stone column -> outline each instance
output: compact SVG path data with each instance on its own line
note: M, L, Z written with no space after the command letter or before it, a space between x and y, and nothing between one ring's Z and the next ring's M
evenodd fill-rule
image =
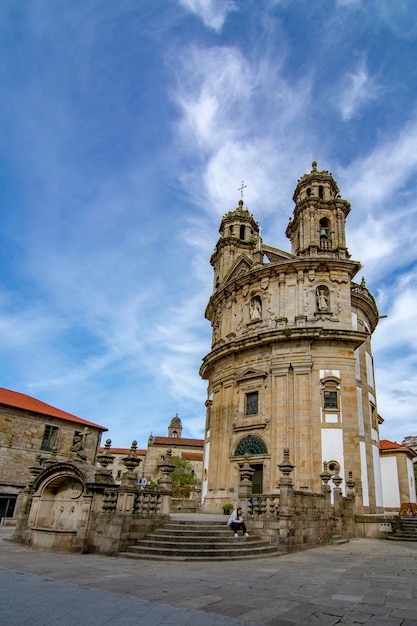
M161 471L162 475L158 482L161 493L161 516L169 515L170 511L170 506L172 491L172 486L173 482L171 476L172 472L175 470L175 466L171 459L172 453L171 449L168 449L165 457L159 465L158 463L158 469Z
M342 534L342 490L340 486L343 480L338 473L332 476L332 480L335 486L333 490L333 500L334 516L335 530L337 529L338 533Z
M248 501L252 494L252 477L255 471L249 464L248 459L250 455L246 452L244 463L239 465L239 471L240 477L238 494L240 505L242 509L244 519L247 518L248 512Z
M284 456L283 461L277 466L283 475L280 479L279 484L280 494L279 507L279 542L287 546L288 551L291 545L292 517L294 495L293 492L293 482L290 476L294 469L294 465L289 461L289 449L284 447Z
M127 471L123 473L117 499L117 513L128 513L133 514L134 510L135 499L137 491L136 482L137 477L134 471L141 461L136 455L137 443L136 441L132 441L130 452L128 456L123 458L122 461L127 469Z
M331 488L328 484L331 478L331 474L328 471L328 464L325 460L325 462L323 462L323 471L320 475L320 477L322 481L322 492L326 497L327 502L330 503L331 499Z

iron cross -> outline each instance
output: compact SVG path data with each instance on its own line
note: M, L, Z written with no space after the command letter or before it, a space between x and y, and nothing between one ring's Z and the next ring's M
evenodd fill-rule
M241 187L237 189L241 192L241 196L243 199L243 189L247 187L247 185L244 185L244 181L242 181Z

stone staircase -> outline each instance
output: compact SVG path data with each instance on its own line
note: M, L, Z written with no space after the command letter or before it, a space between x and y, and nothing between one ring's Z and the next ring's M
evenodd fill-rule
M118 556L134 559L161 560L200 561L243 560L284 555L285 549L254 536L243 538L239 533L239 538L234 538L232 533L225 521L196 521L184 520L182 521L172 521L148 534L145 539L139 540Z
M402 541L417 541L417 517L410 517L400 517L400 523L393 534L387 536L387 540Z

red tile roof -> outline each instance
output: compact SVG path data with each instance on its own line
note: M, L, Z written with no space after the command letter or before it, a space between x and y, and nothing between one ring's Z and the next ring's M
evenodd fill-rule
M389 451L400 450L409 454L410 457L413 458L417 456L415 450L412 448L403 444L399 444L396 442L392 442L388 440L380 440L380 449L382 454L385 451Z
M80 424L86 426L91 426L99 429L103 431L107 431L107 428L80 418L76 416L61 410L34 398L28 395L13 391L4 388L0 388L0 405L2 405L28 411L49 417L53 417Z
M155 436L154 439L153 444L157 444L167 446L171 446L182 447L180 446L189 447L199 447L203 448L204 440L196 439L190 439L179 437L167 437Z
M190 461L202 461L203 459L203 454L201 453L195 453L187 452L183 452L181 455L182 459Z
M380 449L382 450L395 449L400 449L406 447L396 442L392 442L388 440L380 440Z

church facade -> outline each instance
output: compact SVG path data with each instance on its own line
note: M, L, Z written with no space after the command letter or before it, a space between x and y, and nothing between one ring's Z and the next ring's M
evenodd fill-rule
M379 319L376 303L364 280L353 282L362 265L350 258L345 239L345 225L351 205L342 198L331 172L318 170L314 161L312 170L299 179L293 198L296 206L285 233L291 242L291 253L263 244L258 223L240 200L236 209L224 215L220 225L220 237L211 258L214 274L213 291L206 310L206 317L212 324L212 349L203 360L199 374L208 381L207 409L202 494L204 511L218 511L225 502L237 503L239 484L239 466L246 455L253 470L252 485L253 494L271 494L276 492L280 475L277 465L282 461L284 448L289 448L295 488L320 492L323 463L327 463L329 472L344 479L341 485L344 494L350 471L356 484L356 504L358 513L379 513L383 505L379 452L379 422L374 377L371 338Z

